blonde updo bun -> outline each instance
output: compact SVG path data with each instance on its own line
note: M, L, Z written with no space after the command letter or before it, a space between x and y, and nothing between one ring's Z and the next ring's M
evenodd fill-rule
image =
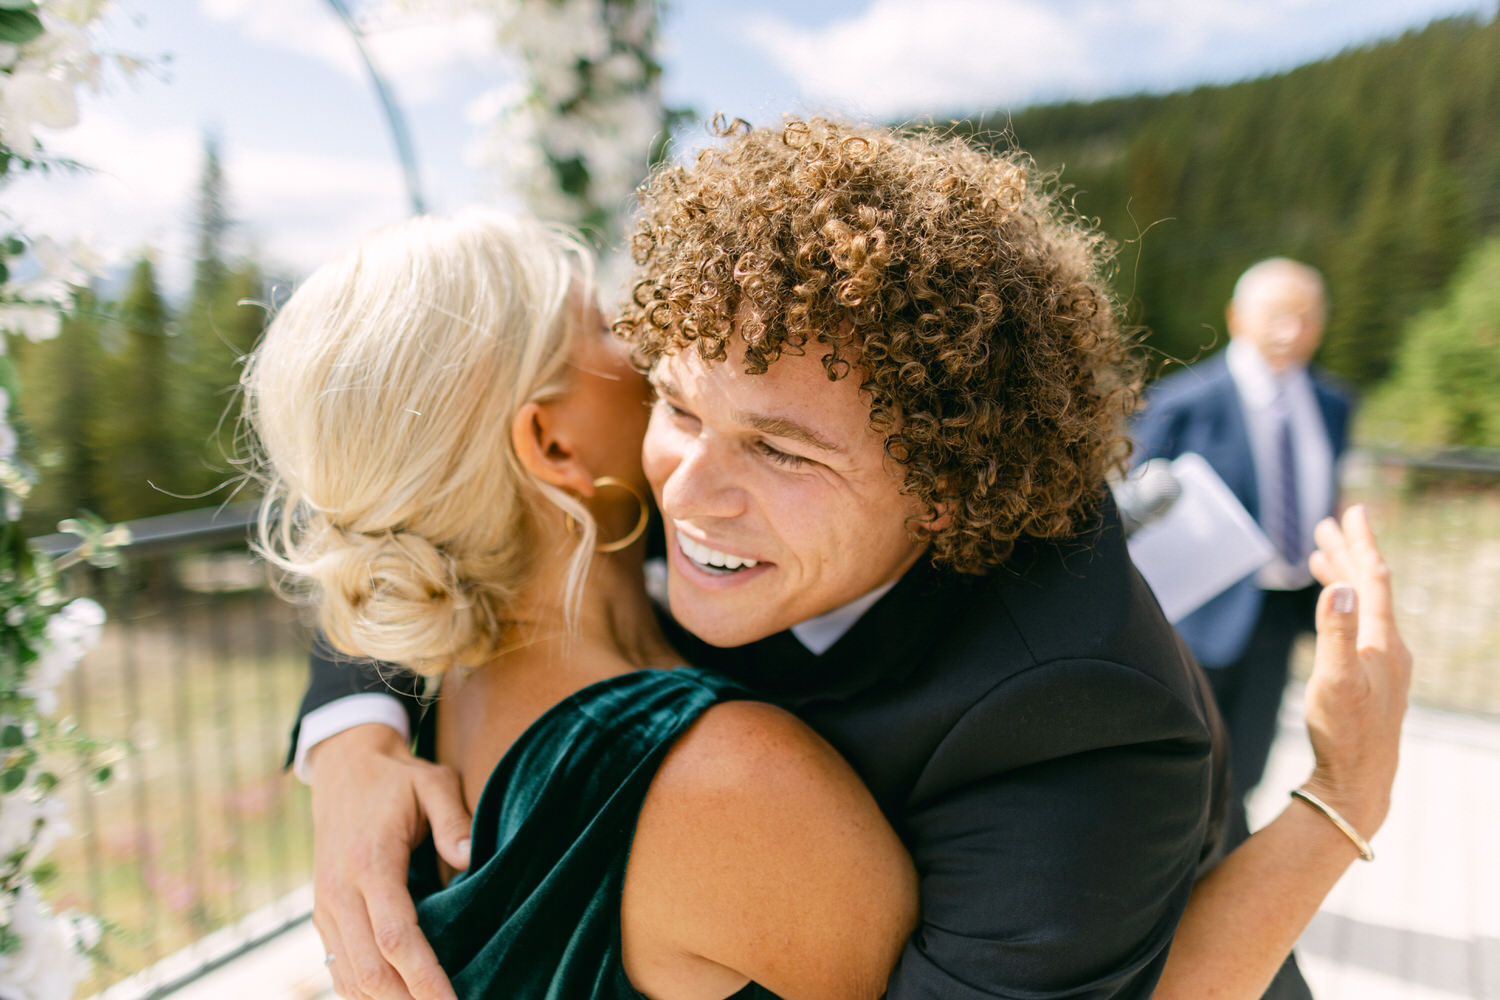
M511 449L510 422L522 404L561 393L581 298L590 294L590 260L576 239L559 229L489 211L471 210L449 218L420 217L375 234L311 275L278 313L241 380L266 491L255 547L280 574L283 592L312 601L329 642L344 652L398 663L429 675L455 664L478 665L497 653L533 556L526 547L534 504L547 501L574 511L577 502L528 475ZM590 549L580 544L569 578L582 579Z

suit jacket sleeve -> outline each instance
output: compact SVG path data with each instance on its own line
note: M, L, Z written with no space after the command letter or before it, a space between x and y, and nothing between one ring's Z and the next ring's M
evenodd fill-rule
M1132 424L1132 436L1137 448L1130 459L1133 465L1150 459L1159 458L1173 459L1179 456L1183 450L1180 437L1184 418L1184 411L1167 392L1158 392L1148 396L1145 407Z
M400 700L411 721L411 732L416 733L422 704L419 698L420 678L398 665L350 656L335 650L320 632L315 635L309 657L309 680L291 733L287 762L288 767L294 758L302 721L309 713L342 697L371 692L388 694Z
M1200 713L1139 672L1103 661L1075 660L1040 665L1001 684L964 714L935 752L918 782L902 831L920 873L921 921L887 985L889 1000L1148 998L1154 989L1201 856L1209 817L1210 740Z

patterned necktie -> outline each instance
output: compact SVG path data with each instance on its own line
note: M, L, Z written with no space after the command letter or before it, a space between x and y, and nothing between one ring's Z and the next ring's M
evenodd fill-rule
M1287 563L1295 567L1301 566L1306 554L1302 534L1300 501L1297 480L1296 452L1289 401L1284 388L1278 396L1276 406L1278 427L1276 437L1277 489L1268 519L1267 534L1278 552Z

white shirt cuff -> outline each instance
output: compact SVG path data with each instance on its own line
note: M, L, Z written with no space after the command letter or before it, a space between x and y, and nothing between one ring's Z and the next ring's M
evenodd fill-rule
M371 692L345 696L311 711L301 721L292 772L305 784L312 783L307 761L309 752L320 742L356 726L371 723L384 724L397 731L404 742L410 740L410 721L399 699L391 695Z

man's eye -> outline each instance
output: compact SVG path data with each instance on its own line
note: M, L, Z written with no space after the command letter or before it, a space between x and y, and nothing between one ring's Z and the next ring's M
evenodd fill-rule
M757 441L756 446L757 450L766 458L775 463L793 467L810 464L810 460L803 457L782 451L763 441Z
M675 405L665 398L658 396L655 401L655 405L663 409L672 419L680 421L692 419L692 414L685 410Z

